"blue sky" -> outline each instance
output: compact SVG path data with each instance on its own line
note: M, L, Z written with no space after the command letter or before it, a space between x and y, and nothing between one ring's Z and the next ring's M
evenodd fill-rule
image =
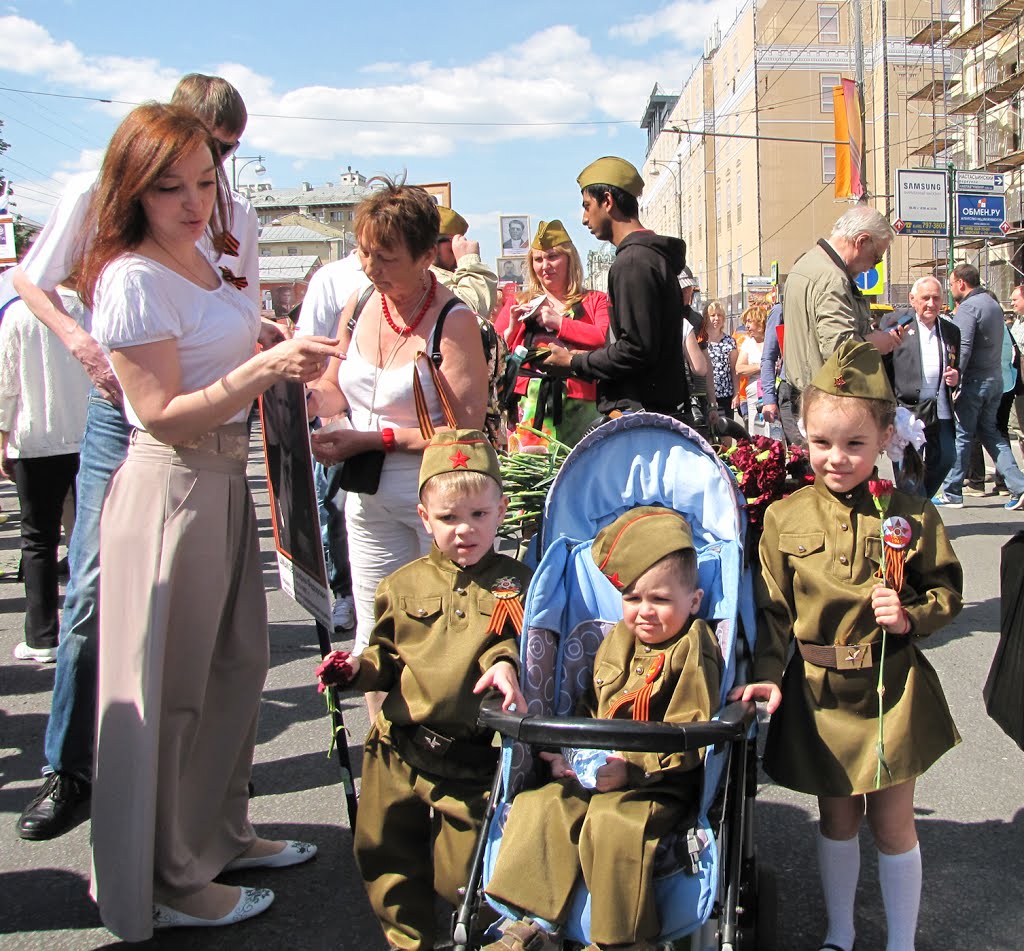
M268 179L277 187L332 181L349 165L366 175L407 171L409 182L452 181L454 207L466 217L491 267L498 252L498 215L527 214L536 222L560 216L583 255L597 245L580 223L576 175L593 157L617 153L641 165L647 137L638 124L654 83L677 90L691 69L715 18L727 26L737 5L735 0L614 3L610 0L558 3L522 0L513 4L417 3L391 0L380 15L358 16L370 5L263 2L224 5L186 0L172 5L111 0L39 0L5 4L0 0L0 118L9 148L0 165L13 182L19 211L40 220L46 217L64 181L74 172L98 167L107 140L130 105L37 95L46 93L137 102L168 98L179 76L191 71L223 75L241 91L251 116L240 154L264 156Z

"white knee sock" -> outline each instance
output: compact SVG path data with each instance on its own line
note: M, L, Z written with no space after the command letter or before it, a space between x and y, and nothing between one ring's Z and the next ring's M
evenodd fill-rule
M845 951L852 951L855 938L854 915L854 903L860 868L860 845L857 837L844 841L834 840L824 837L819 830L817 838L819 869L828 919L828 931L823 943L835 945Z
M914 951L922 883L922 865L919 844L907 852L896 855L889 855L879 852L879 878L886 915L888 931L887 951Z

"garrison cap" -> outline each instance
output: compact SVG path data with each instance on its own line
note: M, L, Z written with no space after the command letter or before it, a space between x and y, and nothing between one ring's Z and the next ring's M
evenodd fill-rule
M694 548L691 528L684 517L675 510L659 506L639 506L624 513L598 533L592 546L591 554L599 570L620 590L627 588L661 559L677 551Z
M869 343L847 340L831 355L813 379L810 384L824 392L837 396L881 400L895 403L896 399L884 369L879 351Z
M554 247L566 244L573 244L560 219L554 219L549 222L544 220L540 222L531 245L531 249L545 251Z
M478 430L462 429L441 431L435 434L428 443L424 451L420 469L419 486L420 495L428 480L440 474L455 471L479 472L490 476L502 487L502 478L498 457L486 436Z
M645 185L637 169L630 162L614 156L605 156L594 161L581 172L577 179L581 190L591 185L612 185L639 199Z
M441 205L436 206L440 216L440 236L445 237L451 237L457 235L465 235L469 228L467 221L460 215L452 209Z

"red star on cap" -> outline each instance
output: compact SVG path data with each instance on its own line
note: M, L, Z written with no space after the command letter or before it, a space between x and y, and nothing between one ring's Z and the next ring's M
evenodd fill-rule
M840 375L834 379L834 386L838 388L846 387L847 383L844 376Z
M618 571L617 571L612 574L607 576L609 581L618 589L622 589L624 586L620 579Z
M449 457L453 469L462 468L468 468L469 457L466 455L459 449L456 454Z

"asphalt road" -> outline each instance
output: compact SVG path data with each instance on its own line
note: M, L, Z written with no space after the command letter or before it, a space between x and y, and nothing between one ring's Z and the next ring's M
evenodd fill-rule
M966 510L946 513L947 525L966 572L966 607L959 620L930 640L926 654L938 671L964 741L918 782L917 805L925 882L917 948L921 951L1019 951L1024 945L1024 755L986 716L981 693L998 638L1000 545L1024 522L1023 515L1003 513L1000 498L969 500ZM277 898L269 912L235 928L166 932L146 946L162 948L376 951L385 948L351 858L351 837L337 764L325 756L330 733L321 698L311 684L318 655L314 625L278 588L261 462L254 452L250 471L259 511L271 624L271 667L264 696L254 775L253 819L264 835L312 840L321 847L316 861L287 870L238 873L224 880L274 888ZM11 651L22 636L23 588L15 577L18 555L17 499L9 482L0 486L0 503L9 519L0 526L0 949L100 949L118 944L102 926L88 894L89 854L88 821L50 843L18 839L14 822L39 781L44 733L53 678L52 668L13 660ZM809 798L762 783L757 813L759 857L774 867L779 881L779 951L816 951L824 921L814 853L815 805ZM865 832L857 922L859 951L884 948L884 925L874 848ZM346 703L350 749L357 769L366 720L361 699Z

